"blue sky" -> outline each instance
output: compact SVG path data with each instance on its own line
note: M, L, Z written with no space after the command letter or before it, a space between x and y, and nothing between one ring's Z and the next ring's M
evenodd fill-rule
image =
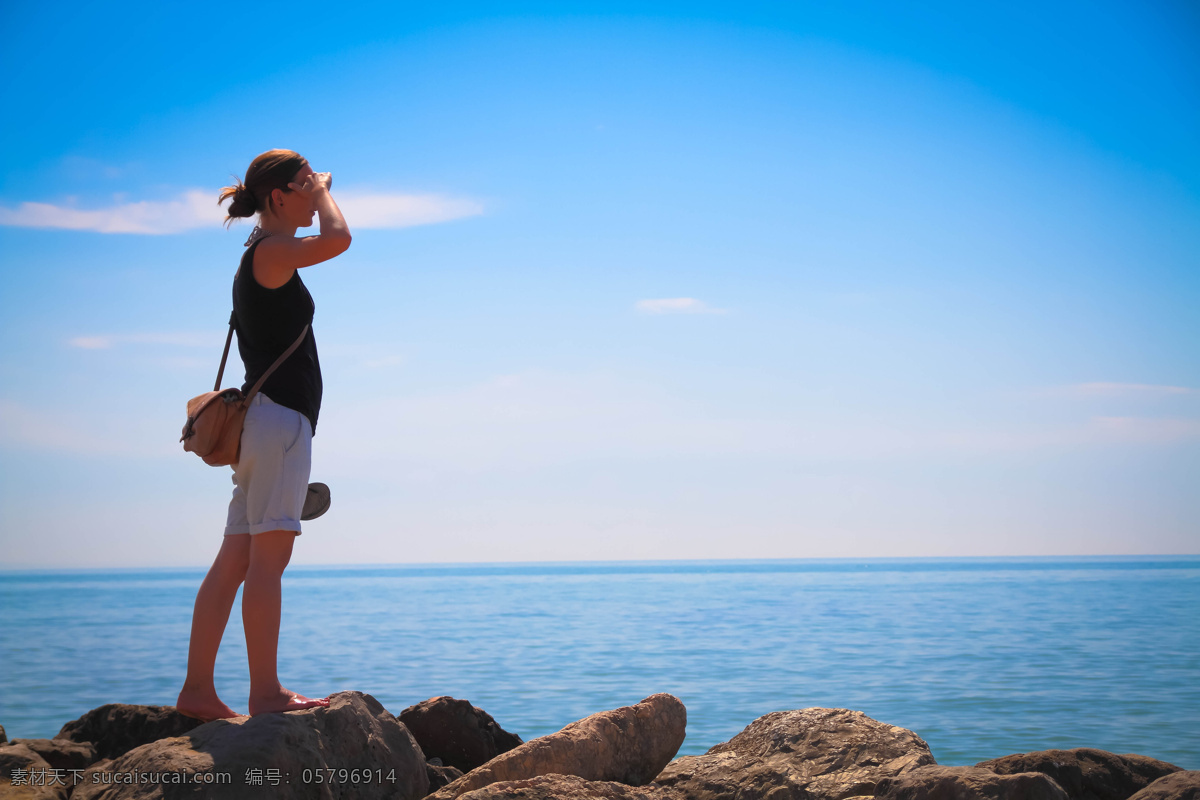
M228 314L230 281L249 225L221 228L215 193L265 148L292 147L329 172L356 240L348 254L303 274L315 298L326 394L314 450L313 478L331 484L335 506L297 543L296 563L610 559L1200 553L1200 322L1200 13L1190 3L811 4L555 4L437 4L436 9L295 3L254 7L53 4L2 8L6 164L0 174L0 563L10 566L204 565L219 545L230 475L183 454L176 441L186 400L212 384Z

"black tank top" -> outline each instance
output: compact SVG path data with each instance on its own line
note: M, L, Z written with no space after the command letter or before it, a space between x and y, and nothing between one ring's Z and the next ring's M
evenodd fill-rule
M312 325L315 305L297 270L288 282L274 290L263 287L253 276L253 253L263 239L259 238L246 249L233 285L233 312L239 352L245 366L245 381L241 391L247 392L277 358L295 341L306 324ZM260 391L276 403L300 412L308 418L315 434L323 387L314 334L311 327L301 345L265 382Z

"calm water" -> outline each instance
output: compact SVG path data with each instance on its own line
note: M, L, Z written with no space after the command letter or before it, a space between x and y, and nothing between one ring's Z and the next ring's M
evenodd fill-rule
M288 687L317 696L349 688L372 694L394 713L427 697L445 694L468 699L528 740L590 713L628 704L661 690L678 695L689 709L688 737L680 753L699 754L769 711L817 706L852 708L921 734L942 764L966 764L1015 752L1083 746L1144 754L1200 770L1200 557L1155 558L790 561L290 568L285 578L279 673ZM184 675L191 609L203 570L0 572L0 720L10 737L51 737L68 721L105 702L172 704ZM217 686L226 702L243 711L249 683L237 605L217 662Z

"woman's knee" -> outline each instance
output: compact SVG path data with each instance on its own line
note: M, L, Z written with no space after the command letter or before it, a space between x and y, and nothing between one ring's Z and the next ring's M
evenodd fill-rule
M241 582L244 578L250 563L250 543L248 534L226 535L224 541L213 566L223 580Z
M296 535L294 531L278 530L257 534L252 537L249 552L248 570L282 574L290 560Z

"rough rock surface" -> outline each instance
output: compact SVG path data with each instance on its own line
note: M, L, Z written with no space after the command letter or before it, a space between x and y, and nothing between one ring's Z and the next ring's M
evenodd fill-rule
M67 770L82 770L99 760L94 745L86 742L82 743L64 739L14 739L12 743L24 745L42 757L52 768Z
M317 798L417 800L428 792L427 764L415 740L403 725L371 696L352 691L331 695L329 706L253 717L241 717L204 724L184 736L169 738L143 745L106 764L93 766L84 775L84 782L72 793L72 800L144 798L202 798L270 800L277 798ZM199 773L228 774L224 783L104 783L107 777L132 773L164 774ZM360 776L357 784L350 775L352 770L370 770L370 782Z
M926 766L896 777L882 780L877 787L876 800L1067 800L1067 794L1051 777L1039 772L1027 772L1002 775L980 767L958 767Z
M200 721L181 714L174 707L119 704L106 704L88 712L76 720L66 723L54 738L82 742L92 742L99 758L115 758L134 748L163 738L179 736L201 725Z
M66 778L60 782L46 777L52 767L37 753L26 745L18 743L0 744L0 796L6 800L65 800L68 794L70 779Z
M1177 766L1140 755L1117 755L1106 751L1087 748L1068 750L1048 750L1013 755L981 762L975 766L1000 774L1011 774L1025 772L1039 772L1049 775L1066 791L1071 800L1124 800L1160 778L1181 770Z
M439 758L443 764L468 772L523 743L520 737L503 730L489 714L467 701L440 695L403 710L398 717L414 736L427 759Z
M557 733L535 739L495 758L432 795L437 800L448 800L496 782L522 780L550 774L572 775L591 781L612 781L637 786L650 782L676 753L685 736L686 710L678 699L668 694L656 694L634 705L592 715L567 726Z
M666 800L668 790L654 787L635 788L622 783L603 781L590 781L574 776L551 774L523 780L497 782L460 796L461 800L657 800Z
M1129 800L1200 800L1200 771L1185 771L1181 770L1155 781L1145 788L1133 795Z
M428 762L426 766L429 783L429 791L432 792L448 785L455 780L463 776L464 772L452 766L445 766L436 759Z
M927 744L912 731L876 721L860 712L842 709L813 708L776 712L760 717L730 741L714 746L705 755L682 757L671 763L658 777L654 784L674 788L693 800L716 800L721 797L754 800L770 796L771 800L834 800L874 794L877 782L935 762Z

